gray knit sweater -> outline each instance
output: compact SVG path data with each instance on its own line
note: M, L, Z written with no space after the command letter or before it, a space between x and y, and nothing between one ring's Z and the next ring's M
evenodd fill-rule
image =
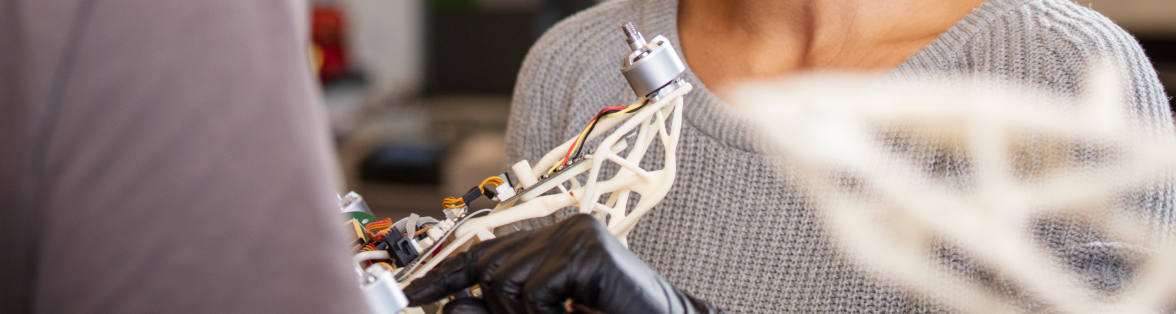
M753 128L698 80L688 68L683 77L696 87L686 98L676 183L664 200L639 223L629 238L631 249L681 289L733 312L938 312L940 308L864 274L833 248L817 213L806 205L804 198L771 166L780 160L766 154ZM1108 55L1127 70L1126 87L1133 113L1158 132L1172 134L1172 119L1165 94L1153 68L1134 38L1100 14L1065 0L989 0L887 76L929 78L941 75L983 75L1006 79L1010 84L1034 86L1073 96L1080 93L1086 63L1095 55ZM548 31L532 48L520 72L508 132L508 161L537 160L546 152L579 132L600 107L630 103L636 99L618 70L620 54L628 51L618 25L633 20L648 38L661 33L678 45L676 0L624 0L605 3L567 19ZM1099 238L1065 223L1046 223L1039 228L1044 236L1051 236L1062 256L1100 254L1080 247ZM1143 196L1149 209L1171 218L1174 197L1170 186ZM1094 270L1092 282L1103 282L1113 289L1124 270L1096 265L1080 265ZM547 224L570 213L566 211L531 223ZM661 149L653 149L644 161L660 160Z

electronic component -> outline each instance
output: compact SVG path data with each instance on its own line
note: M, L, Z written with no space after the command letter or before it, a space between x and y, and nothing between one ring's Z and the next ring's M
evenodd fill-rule
M420 248L417 242L411 237L405 236L398 232L392 232L384 237L383 242L383 247L392 254L397 267L403 267L419 256Z
M595 214L624 244L626 236L640 218L665 196L673 182L676 171L676 149L681 127L683 96L693 88L678 77L685 69L672 45L663 35L648 43L630 22L622 27L631 50L622 59L621 70L640 99L627 106L612 106L601 109L578 135L550 151L533 165L523 160L511 167L512 172L490 177L461 197L449 197L444 202L446 221L455 221L453 229L446 232L441 243L437 243L396 275L402 283L419 277L447 257L474 241L484 241L494 238L494 228L526 219L542 217L569 206L578 207L580 212ZM477 193L499 202L491 214L473 217L487 209L467 214L470 202L477 198ZM662 163L641 163L645 153L660 141ZM606 174L600 170L604 164L619 165L619 171ZM631 192L641 196L637 204L629 205ZM649 170L642 168L642 164L660 165L663 169ZM603 137L594 148L584 146L597 137Z
M338 201L341 211L346 215L344 216L354 219L362 226L377 220L375 219L363 198L358 193L351 191L346 195L338 197Z
M370 240L365 232L363 227L355 218L344 221L345 229L348 230L349 238L352 244L361 244L366 243Z
M451 221L439 221L430 217L422 217L414 214L391 225L376 248L389 251L394 263L398 267L405 267L423 253L426 249L443 240L442 235L454 225Z
M370 308L376 314L392 314L399 313L407 307L409 302L392 275L392 270L387 267L385 263L374 263L368 267L362 272L361 281L361 287Z
M475 241L484 241L494 238L494 228L526 219L546 216L561 208L576 206L581 213L593 213L624 243L625 237L639 219L665 196L673 182L676 171L675 149L681 132L683 96L693 88L678 77L686 69L665 36L656 36L648 43L630 22L622 27L632 50L623 57L621 71L640 99L627 106L612 106L601 109L577 136L550 151L532 166L526 159L511 167L511 171L488 177L459 197L447 197L441 204L444 219L439 220L414 214L395 223L387 219L376 221L359 196L353 192L339 199L345 220L354 222L350 229L359 230L354 248L361 267L387 263L399 284L405 284L432 269L442 260ZM657 140L662 146L662 169L648 170L639 167L646 152ZM498 203L494 209L470 210L470 203L483 196ZM602 179L601 167L605 162L620 166L620 170ZM605 135L596 147L583 147L591 140ZM629 206L630 192L641 196L637 204Z
M668 39L660 35L655 37L648 44L632 22L628 22L623 25L622 29L626 36L626 42L633 51L622 57L622 64L621 71L630 86L639 97L645 97L650 96L672 82L676 81L685 68Z
M496 176L487 178L478 188L480 189L482 194L488 198L500 202L504 202L514 196L516 192L508 174L505 172Z

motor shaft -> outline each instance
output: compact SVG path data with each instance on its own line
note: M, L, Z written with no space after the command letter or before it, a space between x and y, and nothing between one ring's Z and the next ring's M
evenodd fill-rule
M647 42L642 35L637 29L635 25L631 22L627 22L622 25L622 30L626 36L626 43L630 46L632 50L636 51L647 45Z

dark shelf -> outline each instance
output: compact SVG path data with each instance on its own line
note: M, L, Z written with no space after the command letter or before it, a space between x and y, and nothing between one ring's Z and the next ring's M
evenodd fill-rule
M518 71L528 50L533 43L533 22L535 14L531 12L501 11L486 11L469 8L441 8L433 7L428 10L427 62L425 92L426 96L446 94L491 94L510 95L514 87Z

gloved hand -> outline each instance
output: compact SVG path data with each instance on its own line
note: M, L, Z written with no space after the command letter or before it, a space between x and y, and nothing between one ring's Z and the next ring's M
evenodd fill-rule
M639 313L716 313L721 312L711 304L694 298L674 287L626 248L596 219L587 215L575 215L557 224L537 230L522 231L471 246L469 251L455 255L404 289L412 307L427 304L477 284L481 287L484 299L458 299L446 305L445 312L534 313L567 313L567 302L570 298L577 309L585 308L612 314Z

